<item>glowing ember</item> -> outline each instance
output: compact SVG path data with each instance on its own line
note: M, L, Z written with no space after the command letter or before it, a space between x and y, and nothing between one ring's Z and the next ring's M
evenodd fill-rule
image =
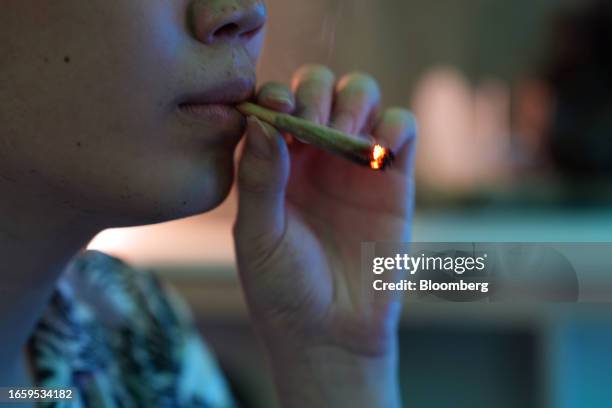
M372 169L376 170L380 170L384 169L387 164L388 164L392 158L389 151L385 148L378 144L373 147L372 153L372 159L370 165Z

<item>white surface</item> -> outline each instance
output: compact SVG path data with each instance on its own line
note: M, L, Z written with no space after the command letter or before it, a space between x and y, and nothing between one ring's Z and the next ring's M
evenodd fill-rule
M605 210L583 212L571 211L514 211L465 212L421 213L415 217L413 240L423 242L612 242L612 211ZM170 223L144 227L105 231L89 246L121 257L134 264L147 266L172 265L180 267L227 268L235 264L231 228L233 217L227 209L215 213Z

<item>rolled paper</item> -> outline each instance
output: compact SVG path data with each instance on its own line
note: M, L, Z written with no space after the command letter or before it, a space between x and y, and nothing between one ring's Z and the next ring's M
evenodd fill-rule
M273 111L252 103L246 102L235 106L242 114L249 116L254 116L282 131L290 134L303 141L325 150L342 156L362 165L370 167L375 170L382 170L389 166L394 158L391 150L366 139L351 135L329 127L319 125L301 118L286 114Z

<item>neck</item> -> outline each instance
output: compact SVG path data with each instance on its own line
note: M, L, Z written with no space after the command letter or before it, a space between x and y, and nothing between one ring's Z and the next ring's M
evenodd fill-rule
M17 202L14 195L1 190L3 199L0 203L0 278L0 336L2 343L0 350L0 386L8 386L17 376L23 362L24 347L36 324L43 313L54 290L62 271L70 260L93 236L98 229L87 217L79 216L75 210L57 207L41 202Z

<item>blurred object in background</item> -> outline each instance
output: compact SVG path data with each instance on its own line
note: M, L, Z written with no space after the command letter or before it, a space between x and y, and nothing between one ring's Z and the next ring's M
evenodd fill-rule
M577 7L561 13L555 22L541 75L541 78L549 88L554 101L552 121L547 134L550 155L556 168L565 176L589 181L595 178L609 178L612 174L612 5L609 0L598 0L594 2L583 2Z
M430 67L419 79L414 90L413 106L420 124L420 144L417 171L420 193L418 197L421 207L452 206L545 205L603 205L612 202L609 186L612 173L612 29L612 3L603 0L576 2L559 2L542 23L540 33L525 43L521 52L514 54L516 61L508 61L504 70L495 65L495 61L504 60L498 54L510 49L503 45L517 33L506 32L507 38L498 37L495 29L482 33L498 41L498 48L477 58L470 64L458 64L444 68ZM497 14L492 21L503 25L504 18ZM487 25L476 17L476 26ZM482 15L491 7L481 6ZM487 63L479 60L484 57L494 61ZM538 32L521 25L528 32Z
M419 180L425 183L429 189L443 190L448 193L464 191L499 182L507 178L511 170L510 131L509 117L510 113L510 92L507 85L497 80L484 81L476 87L472 87L464 76L458 71L451 68L439 68L430 70L420 81L413 101L414 111L418 120L420 135L417 168Z
M533 172L545 168L550 168L550 162L546 137L550 132L552 118L553 102L550 88L541 80L531 78L518 81L515 91L513 123L514 127L515 142L517 146L517 164L519 169Z

